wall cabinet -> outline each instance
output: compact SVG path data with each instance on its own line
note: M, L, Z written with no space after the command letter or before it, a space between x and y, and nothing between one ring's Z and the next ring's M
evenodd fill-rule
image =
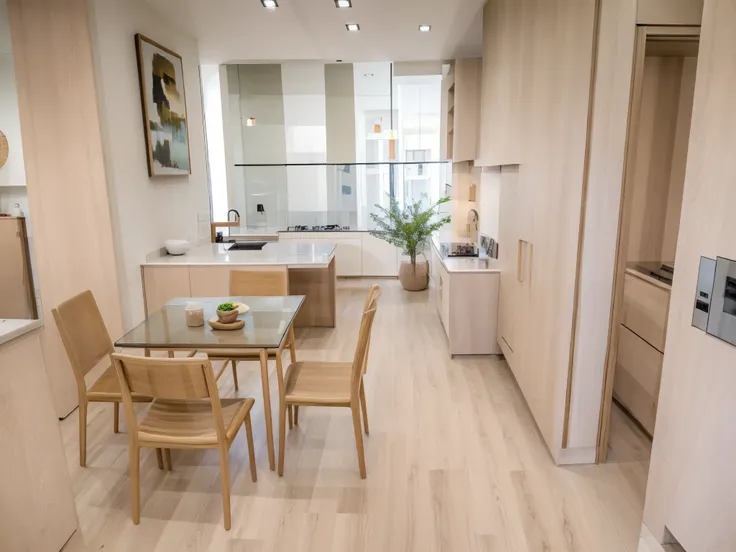
M516 164L521 162L520 138L521 134L522 60L522 12L523 2L516 0L488 0L483 10L483 44L481 102L478 160L484 166L492 166Z
M445 122L446 134L446 157L454 162L474 161L478 151L482 60L478 58L460 59L454 61L450 72L444 81L446 102Z

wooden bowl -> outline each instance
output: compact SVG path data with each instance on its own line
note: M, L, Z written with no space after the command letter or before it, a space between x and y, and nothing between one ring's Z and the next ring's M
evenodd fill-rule
M230 311L223 311L217 310L217 316L219 321L224 324L230 324L236 321L239 314L238 310L237 309Z

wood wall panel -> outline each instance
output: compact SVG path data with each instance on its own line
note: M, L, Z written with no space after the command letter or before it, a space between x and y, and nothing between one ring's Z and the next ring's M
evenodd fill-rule
M2 476L2 498L0 502L0 549L7 551L55 552L61 549L77 527L76 508L59 426L50 393L40 342L40 330L16 339L0 348L0 472Z
M57 416L64 417L78 405L76 384L50 310L61 302L86 289L91 289L95 295L109 331L113 337L122 334L122 319L108 194L105 173L89 29L87 4L85 0L7 0L15 63L29 203L32 214L35 251L45 326L41 338L46 366Z
M589 167L578 286L578 301L570 386L571 397L567 445L571 447L588 447L595 444L599 434L599 417L609 335L614 273L618 237L619 207L621 199L633 65L637 0L601 0L597 59L588 161Z
M677 270L673 285L663 370L644 515L645 524L661 542L665 539L667 527L687 552L732 550L736 535L733 517L736 482L736 433L733 426L736 410L733 391L736 386L736 348L690 326L700 255L736 258L736 219L732 210L736 199L736 135L733 131L736 126L736 69L733 58L736 47L736 3L731 0L705 0L682 211L676 258Z

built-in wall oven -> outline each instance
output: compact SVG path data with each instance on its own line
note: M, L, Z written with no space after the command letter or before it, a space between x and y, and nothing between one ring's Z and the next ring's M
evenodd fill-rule
M712 296L707 326L707 333L724 340L736 346L736 261L717 256L716 262Z

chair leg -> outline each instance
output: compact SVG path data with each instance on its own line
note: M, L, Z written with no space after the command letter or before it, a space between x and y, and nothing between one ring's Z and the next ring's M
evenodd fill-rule
M245 419L245 425L249 456L250 468L252 481L255 482L257 481L257 475L254 448L252 428L250 413L248 413Z
M285 439L286 427L287 407L282 396L280 403L279 430L279 447L278 470L278 475L283 476L285 453Z
M364 385L363 381L361 379L360 388L360 399L363 421L365 434L369 436L369 427L368 420L366 399Z
M351 405L356 445L361 479L366 479L366 469L364 452L360 414L360 410L358 405L354 401Z
M296 357L295 339L293 325L289 328L289 337L290 341L289 345L290 351L290 358L292 364L297 362Z
M164 467L163 462L163 458L162 449L158 448L156 448L156 453L158 468L159 470L163 470Z
M298 426L299 424L299 408L301 408L297 405L295 405L294 408L294 425Z
M120 405L119 401L112 404L114 404L114 433L119 433L119 409Z
M86 451L87 415L88 404L86 400L81 400L79 406L79 450L80 466L86 467Z
M292 430L293 428L293 410L292 405L288 405L287 409L288 413L288 415L289 429Z
M163 450L165 451L164 452L167 468L168 471L172 471L173 467L171 455L171 449L167 448Z
M133 523L137 526L140 522L140 475L139 452L139 448L131 443L130 448L130 460L131 492L132 507Z
M228 461L228 448L226 444L220 446L220 463L221 471L222 493L223 504L224 526L226 530L230 530L231 526L230 492L230 485Z
M234 385L236 391L240 390L239 389L239 385L237 373L237 361L234 359L231 360L232 364L232 369Z

